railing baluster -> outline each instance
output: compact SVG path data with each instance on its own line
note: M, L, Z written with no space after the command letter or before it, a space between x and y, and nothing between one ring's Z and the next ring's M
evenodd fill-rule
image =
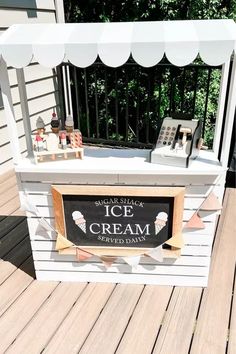
M184 102L184 98L185 94L184 96L185 86L186 70L186 68L184 68L183 71L182 83L181 98L181 106L180 108L182 114L183 112Z
M116 138L118 141L119 135L119 119L118 102L118 84L117 69L115 69L115 115L116 125L115 130L116 128Z
M208 70L208 74L206 88L206 95L205 102L204 115L202 131L202 137L204 137L206 124L207 111L208 107L209 90L210 85L211 75L212 70L210 67Z
M149 133L150 117L150 96L151 92L150 94L151 89L150 76L150 69L148 69L148 91L147 104L146 121L145 123L146 127L146 143L149 143Z
M96 66L94 71L95 87L95 106L96 122L96 137L98 138L100 137L99 130L99 121L98 104L98 100L97 83L97 68Z
M84 71L84 75L85 91L85 98L86 114L87 131L87 137L90 138L90 128L89 115L89 111L88 96L88 92L87 75L87 70L85 67Z
M78 86L77 73L77 69L75 66L73 69L73 73L75 88L75 93L76 109L77 119L78 129L80 129L80 110L79 93ZM75 121L75 116L74 119Z
M108 139L109 135L109 130L108 113L108 101L107 84L107 68L105 68L105 111L106 127L106 139Z
M128 73L126 69L125 71L125 86L126 84L125 93L126 100L125 111L125 141L128 141L128 137L129 121L129 101L128 84Z
M137 94L137 98L136 115L136 142L139 142L139 131L140 121L139 123L140 115L140 96L139 79L140 71L139 73L139 68L137 65L136 75L136 79L137 91L136 96Z
M199 70L198 72L198 67L195 68L194 83L194 89L193 102L192 115L194 119L195 110L196 102L197 89L198 81L198 76Z

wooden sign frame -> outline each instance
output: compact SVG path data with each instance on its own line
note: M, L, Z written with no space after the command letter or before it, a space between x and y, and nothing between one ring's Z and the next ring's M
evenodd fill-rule
M111 196L122 197L130 196L139 197L167 197L173 198L173 206L172 237L181 233L182 229L183 212L185 188L183 187L151 187L147 186L143 187L129 186L122 186L76 185L52 185L52 194L55 219L55 227L57 232L64 237L67 238L65 216L63 198L64 195L75 196L79 195L84 196L96 196L107 197ZM133 247L110 247L106 246L102 247L98 246L85 246L75 245L78 247L95 255L130 256L147 252L151 248ZM60 253L67 254L76 254L76 248L74 247L59 250Z

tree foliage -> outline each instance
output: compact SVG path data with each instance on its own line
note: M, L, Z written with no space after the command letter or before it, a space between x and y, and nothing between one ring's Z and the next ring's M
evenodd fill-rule
M83 135L97 138L112 139L134 142L146 142L154 143L163 118L174 111L191 114L195 118L201 119L205 116L205 133L204 137L207 145L211 148L212 144L217 107L220 79L220 70L214 68L209 72L209 68L201 66L183 69L171 66L164 60L165 65L147 69L131 65L115 69L98 66L93 66L85 70L76 68L77 81L79 86L79 91L74 89L73 95L79 95L80 107L79 113ZM162 0L156 1L132 0L120 1L88 0L64 0L66 22L152 21L161 20L206 19L229 18L236 19L236 0L222 0L191 0ZM195 63L202 64L199 57ZM87 89L87 97L82 93ZM72 79L72 88L75 83ZM85 75L87 81L85 86Z

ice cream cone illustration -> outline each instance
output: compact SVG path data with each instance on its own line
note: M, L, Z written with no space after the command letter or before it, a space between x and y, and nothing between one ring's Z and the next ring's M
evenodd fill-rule
M157 235L162 229L166 224L168 218L168 214L165 212L159 212L156 217L156 219L154 223L155 229L155 234Z
M76 225L85 233L86 233L86 220L84 218L83 214L79 211L75 211L72 213L72 217Z

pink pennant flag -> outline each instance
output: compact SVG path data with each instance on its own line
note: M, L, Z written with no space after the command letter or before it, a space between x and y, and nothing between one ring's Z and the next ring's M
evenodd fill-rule
M84 249L76 248L76 259L79 261L83 261L88 259L92 257L92 254L88 252L83 250Z
M200 210L214 210L218 210L222 209L222 206L219 201L215 194L212 191L205 200L200 207Z
M107 269L111 267L114 262L116 261L117 257L111 256L101 256L100 258L103 264Z
M205 226L203 222L196 211L193 215L185 225L184 228L188 228L203 229L205 228Z
M163 257L162 246L158 246L158 247L152 249L146 253L149 256L159 262L163 262Z

